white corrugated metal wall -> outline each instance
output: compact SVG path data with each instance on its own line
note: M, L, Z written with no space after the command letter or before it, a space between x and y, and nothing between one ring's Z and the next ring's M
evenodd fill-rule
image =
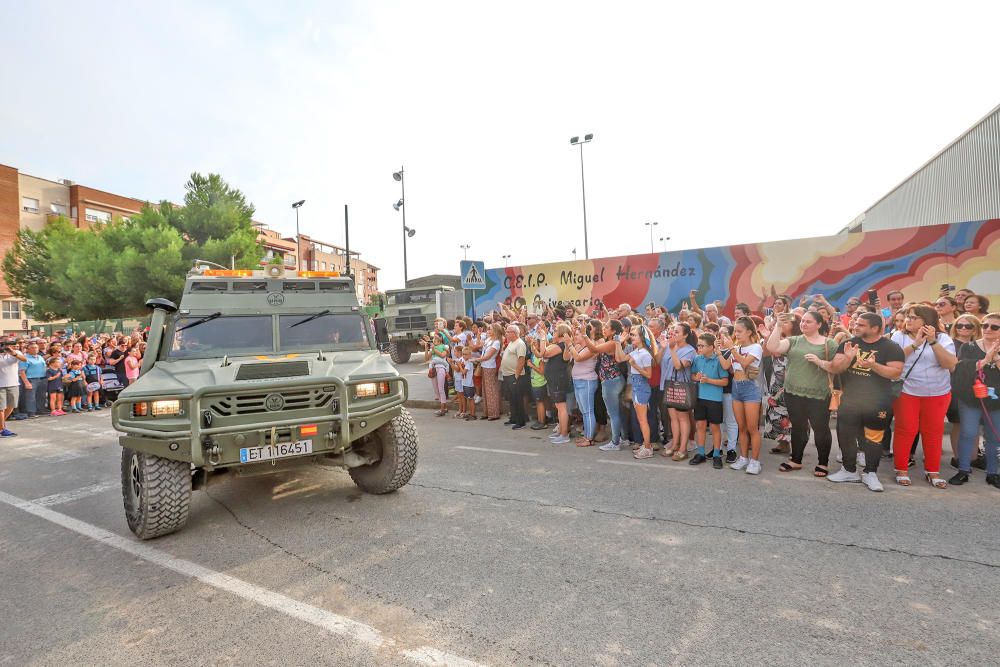
M861 229L856 228L857 220L851 225L851 231L870 231L1000 218L1000 105L990 114L933 158L924 166L859 217Z

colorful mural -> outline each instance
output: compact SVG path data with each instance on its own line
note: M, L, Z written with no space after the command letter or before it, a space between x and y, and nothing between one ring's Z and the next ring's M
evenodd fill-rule
M480 314L494 308L500 302L524 299L528 304L540 299L551 304L562 302L587 307L597 298L612 307L626 302L636 307L652 301L677 313L693 288L698 291L700 303L722 300L725 312L731 312L736 303L745 302L755 308L764 292L786 293L794 297L820 293L841 308L850 296L863 297L866 290L877 289L883 299L889 290L900 290L910 299L934 299L943 283L968 288L989 297L996 310L1000 305L1000 219L982 221L732 246L491 269L486 270L486 289L475 293L475 311ZM473 305L469 294L466 305Z

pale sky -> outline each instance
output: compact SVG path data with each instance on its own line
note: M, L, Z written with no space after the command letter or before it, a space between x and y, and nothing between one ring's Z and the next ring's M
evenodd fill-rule
M401 195L391 172L406 165L407 224L418 231L408 244L410 276L458 272L462 244L470 244L469 257L498 267L509 252L512 265L584 258L579 153L568 137L593 132L596 138L585 149L590 257L649 252L648 221L657 221L656 238L669 235L668 250L835 233L998 104L995 27L1000 24L1000 4L993 2L556 3L536 2L333 2L5 3L0 30L0 128L0 162L49 179L67 178L97 188L144 199L180 201L190 171L219 172L256 204L256 218L290 236L296 225L290 202L306 198L301 214L302 233L343 245L343 204L351 204L351 246L380 268L380 289L402 287L402 222L392 205Z

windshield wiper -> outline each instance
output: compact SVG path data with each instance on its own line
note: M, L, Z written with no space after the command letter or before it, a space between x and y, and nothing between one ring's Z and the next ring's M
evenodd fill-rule
M178 332L197 326L204 323L218 318L222 316L222 312L216 312L214 313L194 321L184 326L175 330Z
M333 311L327 309L306 318L290 325L288 328L293 328L302 324L304 324L329 314Z

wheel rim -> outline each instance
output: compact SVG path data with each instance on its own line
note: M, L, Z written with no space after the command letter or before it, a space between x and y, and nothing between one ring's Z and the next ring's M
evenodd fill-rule
M142 479L139 460L137 455L132 455L130 463L129 488L131 494L134 508L139 506L142 489Z

